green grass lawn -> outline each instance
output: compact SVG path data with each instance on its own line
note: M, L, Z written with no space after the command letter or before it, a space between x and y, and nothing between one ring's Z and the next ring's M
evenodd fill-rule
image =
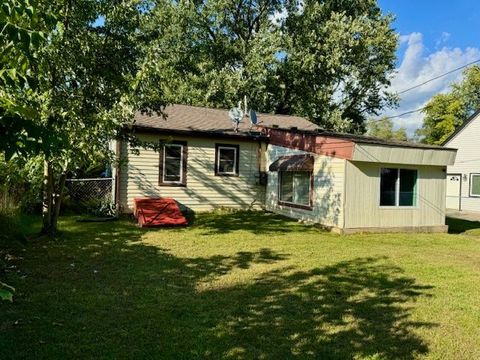
M31 240L25 248L14 250L6 280L17 289L13 303L0 302L0 359L20 358L51 359L77 358L236 359L322 359L326 358L397 359L425 358L438 359L480 359L480 238L473 235L433 234L395 234L338 236L271 214L244 212L199 215L192 227L177 229L139 229L127 220L109 223L77 223L72 217L61 220L62 239L58 241ZM37 231L38 222L29 225L29 232Z

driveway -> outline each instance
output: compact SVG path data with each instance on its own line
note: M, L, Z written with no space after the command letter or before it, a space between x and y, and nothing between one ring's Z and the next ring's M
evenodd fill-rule
M446 216L448 217L460 219L470 221L480 221L480 212L466 211L461 211L449 209L447 209L446 212Z

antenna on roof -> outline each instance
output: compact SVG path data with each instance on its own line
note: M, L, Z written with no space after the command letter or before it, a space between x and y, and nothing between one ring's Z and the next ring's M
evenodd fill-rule
M244 114L240 106L241 104L241 102L239 102L239 106L237 107L233 107L233 108L229 110L229 117L234 124L234 131L238 133L238 129L239 125L243 118Z
M258 121L256 113L254 110L250 110L250 117L249 115L250 121L250 129L258 124Z

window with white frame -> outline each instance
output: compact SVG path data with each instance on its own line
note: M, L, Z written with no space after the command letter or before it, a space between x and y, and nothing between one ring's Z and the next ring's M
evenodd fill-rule
M382 168L380 172L380 206L410 206L412 207L417 205L417 186L418 174L417 170L413 169L385 168Z
M470 174L470 196L475 197L480 197L480 173L474 173Z
M304 206L311 206L310 198L311 172L307 171L281 171L279 174L279 199L281 203L285 203Z
M215 175L232 176L239 176L239 145L232 145L216 144Z
M160 158L160 174L159 185L185 185L186 176L185 172L186 168L186 143L181 142L164 144L161 149Z

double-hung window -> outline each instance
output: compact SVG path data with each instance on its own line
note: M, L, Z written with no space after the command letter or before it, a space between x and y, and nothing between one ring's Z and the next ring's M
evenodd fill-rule
M222 176L239 176L239 146L237 145L216 144L215 161L215 175Z
M382 168L380 172L380 206L400 206L413 207L417 205L417 200L418 196L417 189L418 172L414 169Z
M175 141L177 142L167 143L161 147L160 156L160 170L159 185L182 186L186 185L186 176L187 146L186 142Z
M307 171L279 171L279 199L281 204L288 205L295 205L303 207L310 207L311 205L310 195L311 191L311 172Z

